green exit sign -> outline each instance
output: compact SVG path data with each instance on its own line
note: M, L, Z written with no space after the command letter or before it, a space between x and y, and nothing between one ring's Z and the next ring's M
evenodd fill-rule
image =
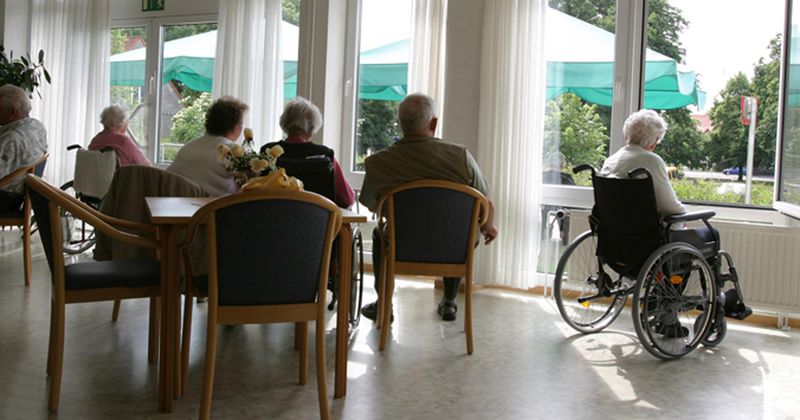
M155 11L164 10L164 6L165 0L142 0L142 11Z

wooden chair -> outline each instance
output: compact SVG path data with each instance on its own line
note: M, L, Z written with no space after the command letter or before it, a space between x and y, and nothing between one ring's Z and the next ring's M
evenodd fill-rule
M382 257L381 270L381 292L378 303L379 313L378 322L381 333L379 347L381 351L385 348L391 323L394 278L397 274L451 277L464 277L465 301L464 325L467 343L467 354L473 353L472 321L472 277L473 251L478 239L478 229L488 218L488 202L480 192L466 185L440 180L423 180L401 184L384 194L378 204L379 225L381 234Z
M0 227L11 226L18 226L22 227L23 247L24 281L26 287L30 285L31 271L31 212L30 199L26 191L24 198L23 208L19 211L0 214ZM44 154L41 158L31 165L26 167L20 168L5 176L0 179L0 189L8 184L13 180L22 177L26 174L31 173L41 176L44 170L48 156L48 154Z
M117 300L150 297L150 319L148 361L154 364L157 358L158 328L158 304L161 277L159 261L154 258L138 258L125 260L81 262L65 265L62 249L62 210L68 211L110 237L154 250L159 247L153 226L125 221L106 216L34 175L27 175L25 181L30 195L31 205L36 216L40 235L51 273L52 286L50 336L48 353L47 372L51 377L49 407L53 412L58 408L62 373L65 327L65 304Z
M341 213L334 203L318 195L301 191L279 190L267 190L237 193L212 201L200 209L189 224L183 247L190 245L199 226L206 225L209 268L207 279L208 303L207 335L204 376L200 418L209 418L215 369L217 325L293 322L298 326L300 356L299 383L305 384L307 377L307 321L316 321L316 359L320 414L323 419L329 418L327 391L325 344L325 294L332 244L341 224ZM188 356L188 341L184 340L184 350ZM204 288L199 282L195 281L195 287Z

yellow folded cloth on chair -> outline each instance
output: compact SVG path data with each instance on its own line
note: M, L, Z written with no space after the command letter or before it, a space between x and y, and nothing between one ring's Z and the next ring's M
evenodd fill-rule
M248 191L260 189L288 189L300 191L304 190L302 181L296 178L287 175L284 168L279 168L278 170L267 175L250 179L241 188L242 191Z

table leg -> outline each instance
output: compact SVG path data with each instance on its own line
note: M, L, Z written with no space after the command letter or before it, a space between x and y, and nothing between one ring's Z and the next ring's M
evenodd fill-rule
M337 306L336 352L335 359L335 379L334 398L341 398L346 395L349 325L349 313L352 264L352 229L350 224L343 223L339 232L339 272L337 288L339 298Z
M160 365L159 374L159 410L168 413L172 411L174 371L176 366L174 359L176 330L174 320L176 309L175 301L176 299L177 287L174 283L176 278L175 267L177 260L177 255L175 251L174 233L173 225L159 225L159 237L161 241L160 255L161 263L161 325L160 354L159 361Z

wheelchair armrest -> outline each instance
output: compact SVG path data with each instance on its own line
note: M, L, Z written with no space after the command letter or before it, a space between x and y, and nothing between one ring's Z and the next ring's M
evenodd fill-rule
M707 221L711 218L715 216L715 211L711 210L701 210L703 211L690 212L668 216L664 218L664 222L670 225L675 223L688 221L699 220Z

